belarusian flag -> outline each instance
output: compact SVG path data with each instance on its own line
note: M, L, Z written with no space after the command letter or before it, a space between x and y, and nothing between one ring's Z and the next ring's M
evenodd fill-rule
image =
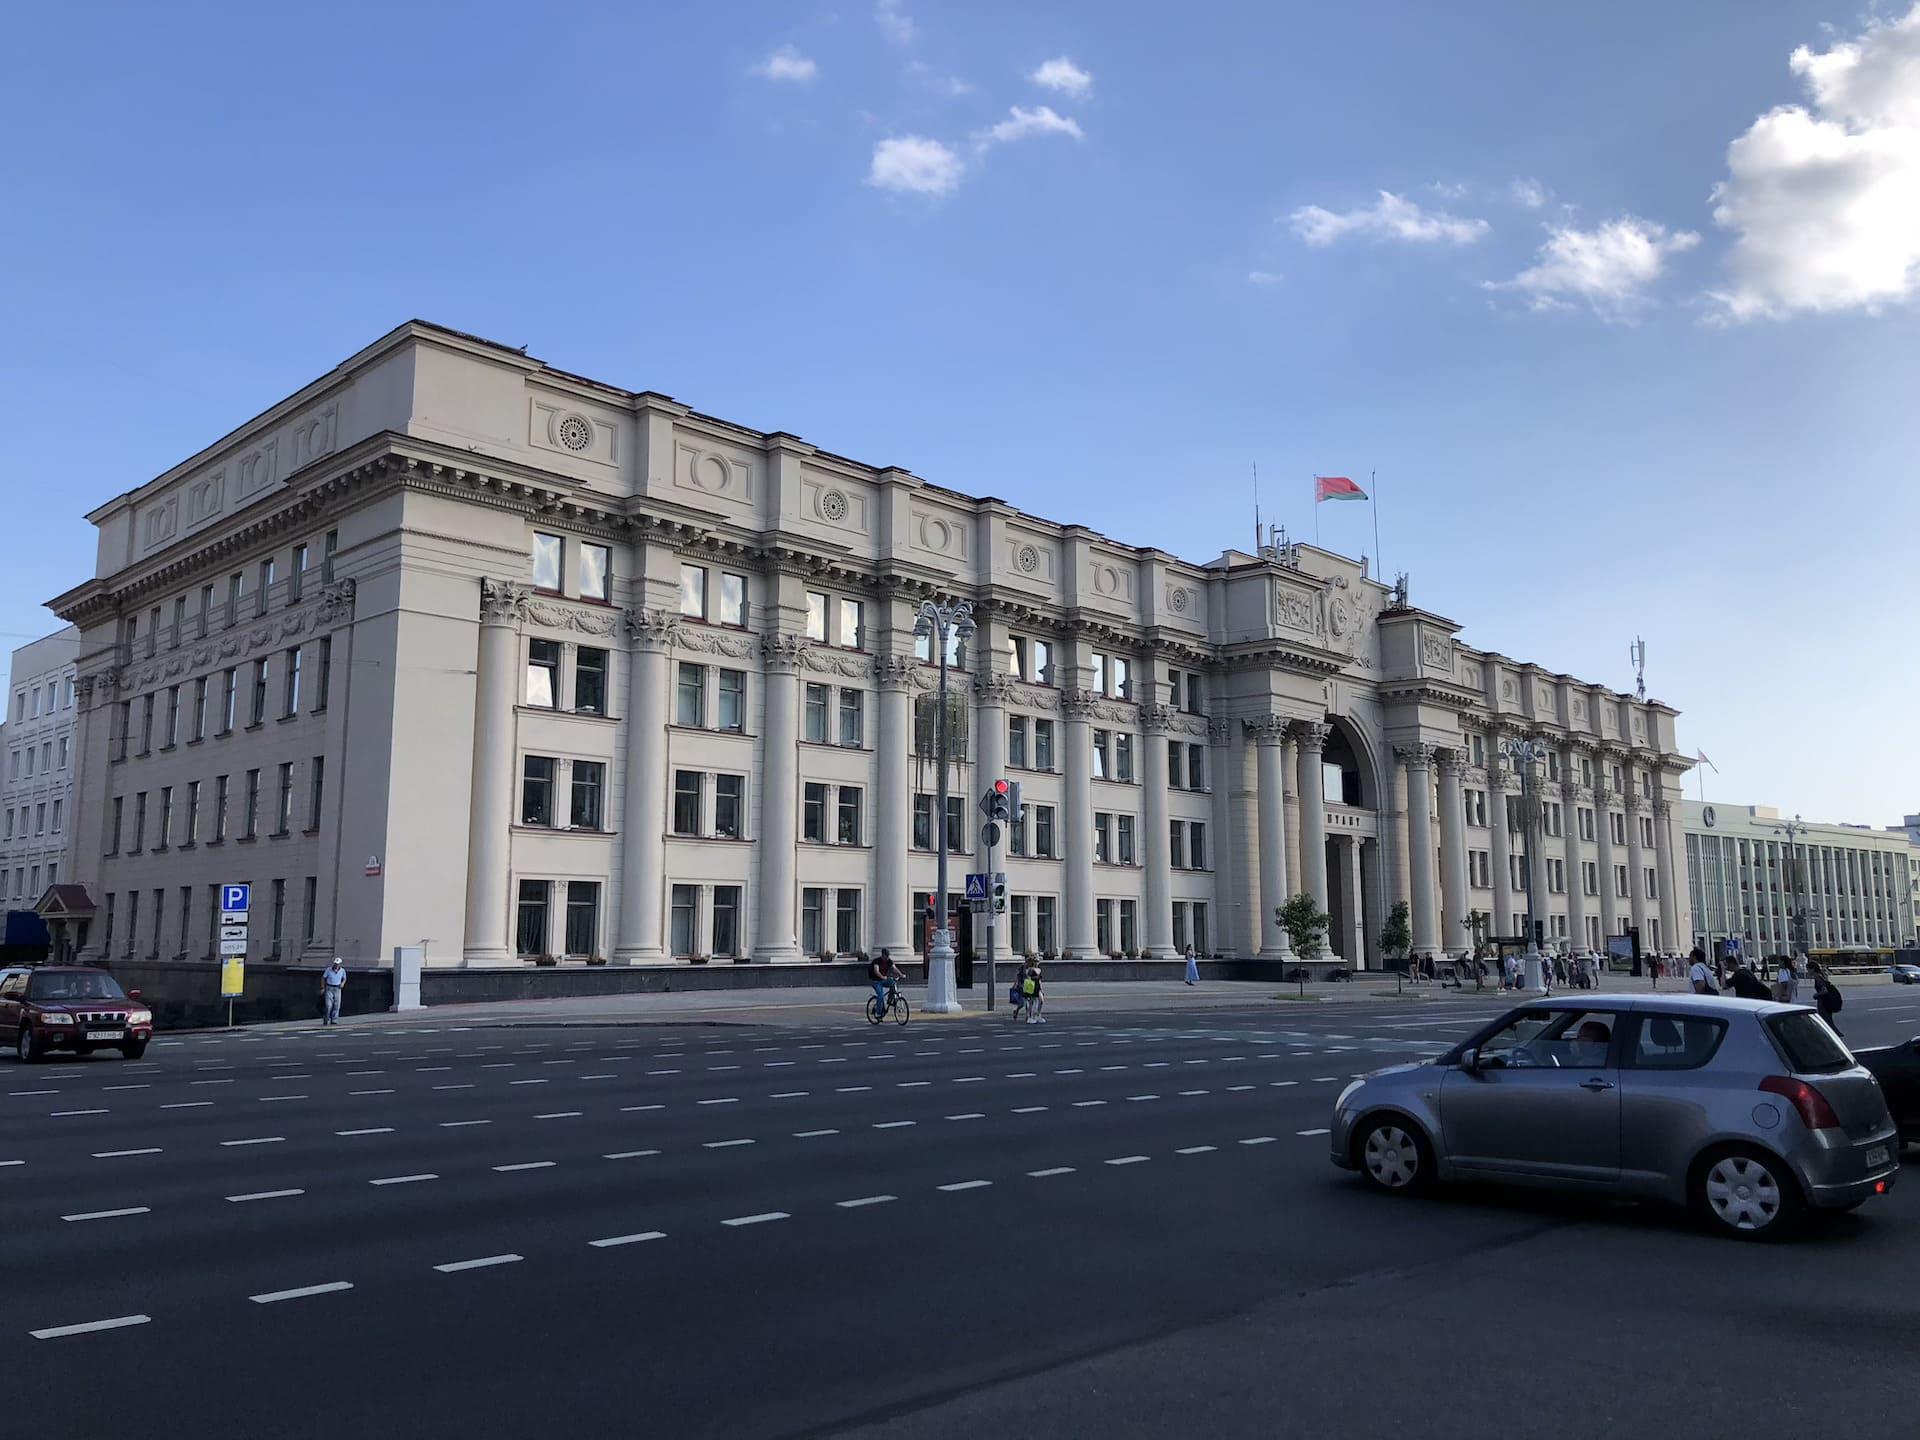
M1351 478L1336 476L1315 476L1315 504L1330 500L1365 500L1368 496Z

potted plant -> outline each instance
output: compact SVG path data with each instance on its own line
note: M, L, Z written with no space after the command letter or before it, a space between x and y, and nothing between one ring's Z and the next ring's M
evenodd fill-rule
M709 957L704 954L695 954L685 957L688 963L694 965L704 965L708 963Z
M587 957L585 963L590 966L604 966L608 963L607 958L603 955L595 954Z
M1130 961L1139 960L1141 951L1136 947L1128 947L1125 952L1125 958Z
M556 967L559 963L559 957L547 954L543 954L535 958L536 965L540 967Z

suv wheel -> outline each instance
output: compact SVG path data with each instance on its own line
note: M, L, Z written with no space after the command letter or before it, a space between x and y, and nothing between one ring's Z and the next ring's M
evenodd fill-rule
M139 1061L147 1050L147 1041L130 1041L120 1047L124 1058L128 1061Z
M37 1044L30 1026L23 1022L19 1028L15 1047L17 1058L23 1063L34 1063L41 1059L42 1053Z
M1389 1114L1377 1117L1367 1122L1355 1142L1355 1156L1361 1173L1371 1187L1384 1193L1409 1194L1424 1190L1432 1183L1434 1168L1431 1148L1417 1126L1401 1116Z
M1695 1206L1712 1224L1716 1231L1743 1239L1769 1240L1787 1237L1796 1229L1805 1206L1796 1179L1781 1161L1757 1149L1728 1149L1709 1156L1699 1165L1694 1187Z

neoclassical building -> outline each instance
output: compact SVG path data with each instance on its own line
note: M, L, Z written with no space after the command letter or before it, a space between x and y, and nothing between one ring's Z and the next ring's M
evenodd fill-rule
M97 575L52 603L79 628L82 771L73 872L95 903L94 950L163 958L211 953L217 884L251 881L253 959L342 954L366 964L418 943L432 965L492 966L536 959L792 961L822 953L920 949L940 825L956 851L950 888L977 865L975 796L996 775L1021 781L1026 811L1002 855L1011 897L999 943L1068 956L1287 955L1274 906L1306 891L1332 915L1332 950L1378 964L1381 919L1405 898L1418 949L1459 951L1473 930L1520 934L1530 869L1547 933L1577 948L1637 925L1648 948L1672 948L1693 931L1676 870L1680 756L1672 709L1462 643L1456 626L1344 557L1301 544L1188 561L710 416L658 393L623 391L464 334L409 322L174 468L97 509ZM948 657L965 753L941 816L928 725L937 666L913 619L924 597L971 599L978 630ZM1506 824L1517 784L1498 742L1521 735L1545 740L1538 845Z

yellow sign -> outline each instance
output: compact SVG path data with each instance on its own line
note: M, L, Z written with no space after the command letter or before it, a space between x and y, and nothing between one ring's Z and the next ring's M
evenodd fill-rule
M236 956L229 956L222 959L221 972L221 987L220 994L222 998L233 998L242 996L244 988L244 957Z

